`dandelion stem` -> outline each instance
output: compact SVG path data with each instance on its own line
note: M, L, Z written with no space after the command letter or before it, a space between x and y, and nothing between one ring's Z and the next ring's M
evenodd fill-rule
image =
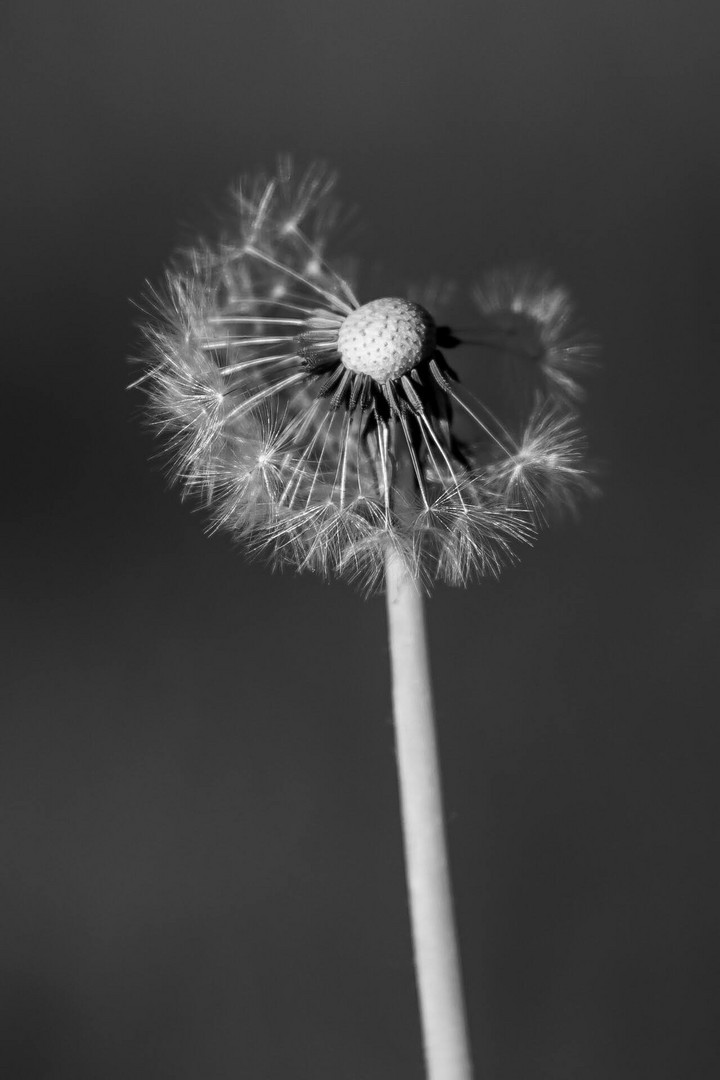
M418 993L428 1080L471 1080L472 1068L465 1014L444 829L439 767L421 592L401 556L391 549L386 556L386 591L391 660L395 728L406 867Z

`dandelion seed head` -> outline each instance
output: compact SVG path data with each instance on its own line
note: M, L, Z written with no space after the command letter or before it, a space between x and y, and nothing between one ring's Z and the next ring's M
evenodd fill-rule
M476 303L503 343L519 341L545 374L544 386L520 436L480 398L473 394L446 359L446 352L463 344L462 336L436 321L428 308L401 296L361 301L355 281L328 252L346 217L334 196L335 177L320 165L296 175L288 158L281 158L275 174L243 180L234 191L234 215L222 240L182 254L168 271L164 286L153 293L144 374L138 382L148 392L153 422L170 447L170 476L211 508L211 528L228 530L253 552L268 553L274 562L323 575L344 575L371 588L382 581L385 555L394 550L419 581L463 584L472 576L494 575L543 524L547 506L571 507L589 490L582 437L566 403L575 396L581 356L568 333L569 297L547 277L518 280L500 276L476 292Z

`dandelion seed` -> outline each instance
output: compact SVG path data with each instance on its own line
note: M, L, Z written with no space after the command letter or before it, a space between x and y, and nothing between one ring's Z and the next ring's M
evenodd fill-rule
M497 462L491 471L491 476L498 489L508 498L531 510L538 521L546 525L549 511L567 512L575 515L580 498L596 496L598 488L590 476L586 456L586 440L574 415L562 413L553 402L537 404L528 422L516 452Z
M497 573L518 542L530 541L550 502L568 506L587 489L579 441L566 426L562 402L579 394L576 379L590 355L572 336L568 295L547 277L495 275L474 291L479 309L505 344L511 335L537 362L546 379L541 402L517 441L506 422L466 388L445 357L464 340L446 326L438 326L427 307L400 296L358 300L355 282L333 265L327 249L343 214L334 197L335 177L319 165L296 177L288 159L280 159L276 175L241 182L234 193L235 217L223 241L184 254L167 274L164 289L151 297L155 316L146 333L149 346L143 385L149 393L154 423L169 437L172 476L191 492L199 492L211 508L213 528L225 528L281 563L324 574L346 574L371 584L381 579L384 555L392 548L415 578L462 584L474 575Z
M567 290L549 274L528 268L514 270L497 270L486 275L474 288L473 295L477 307L484 319L480 332L485 343L513 355L537 371L546 381L551 396L580 400L585 394L578 380L596 365L598 354L597 344L581 331L576 321L574 306Z

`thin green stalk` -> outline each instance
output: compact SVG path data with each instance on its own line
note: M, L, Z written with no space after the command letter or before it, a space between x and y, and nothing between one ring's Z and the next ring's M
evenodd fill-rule
M471 1080L472 1069L457 944L443 818L439 764L435 733L428 657L421 592L398 554L391 550L386 557L386 592L391 662L395 729L406 868L417 983L428 1080Z

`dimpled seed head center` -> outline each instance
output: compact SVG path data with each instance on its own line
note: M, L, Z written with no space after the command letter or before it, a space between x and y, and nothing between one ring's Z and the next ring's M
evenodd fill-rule
M383 298L367 303L347 316L338 333L338 351L343 364L351 371L372 377L376 382L383 383L401 377L431 355L435 347L435 325L430 315L419 305L399 298Z

